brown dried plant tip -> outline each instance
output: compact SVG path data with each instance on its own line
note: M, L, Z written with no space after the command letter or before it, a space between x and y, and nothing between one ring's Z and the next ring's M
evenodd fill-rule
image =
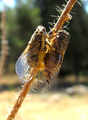
M0 65L0 79L1 79L3 72L4 67L5 65L6 57L8 54L8 40L6 38L6 27L5 29L6 20L5 15L6 17L5 12L5 6L3 2L3 9L1 13L1 34L2 32L1 39L1 52Z
M77 0L69 0L67 3L67 4L64 9L57 22L53 28L53 30L57 30L56 31L60 30L60 29L63 25L64 23L70 19L72 18L70 17L69 17L71 9L72 9L74 5Z

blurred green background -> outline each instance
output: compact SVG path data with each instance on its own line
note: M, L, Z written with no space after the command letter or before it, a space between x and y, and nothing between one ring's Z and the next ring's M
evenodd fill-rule
M30 97L28 97L27 101L26 99L23 105L23 109L20 110L21 114L21 116L17 116L16 120L20 119L22 120L26 119L35 120L49 120L47 119L56 120L60 119L63 120L69 120L73 118L75 120L88 120L88 86L87 88L88 82L88 1L86 0L79 1L80 3L76 3L73 8L71 12L72 18L73 19L64 25L64 29L68 31L69 32L71 36L69 44L65 55L61 69L57 79L56 80L55 84L51 89L52 92L41 95L41 94L35 95L37 94L31 94L34 99L30 100L29 101ZM5 108L10 105L7 104L9 104L13 106L14 102L14 101L11 100L14 98L14 93L11 91L15 91L17 97L18 90L18 86L19 88L21 87L21 83L18 78L15 72L15 64L18 58L23 51L26 47L29 41L31 36L35 30L38 25L42 25L47 28L47 32L49 31L49 27L53 27L47 22L51 22L55 21L56 23L56 18L50 16L53 15L58 16L60 15L56 9L56 5L62 8L63 10L63 4L66 4L65 0L3 0L5 4L5 8L6 16L5 18L6 22L6 35L8 42L8 54L6 57L5 64L2 77L0 81L0 119L6 119L5 114L7 114L7 110ZM1 13L2 15L3 5L2 0L0 0L0 23L1 21ZM2 51L1 37L0 38L0 52ZM1 27L0 29L0 36L1 36ZM81 3L81 7L79 4ZM1 54L0 54L0 58L1 58Z
M47 32L49 32L51 25L50 26L49 22L55 22L57 21L56 17L51 17L52 15L55 16L60 16L59 12L56 9L58 5L62 10L63 8L63 6L67 3L63 0L25 0L9 0L7 3L6 0L5 0L3 1L4 2L0 1L1 6L0 11L0 20L1 18L2 12L4 7L3 6L3 2L5 5L5 14L6 14L5 18L6 22L5 27L6 33L6 37L8 41L8 55L6 56L4 68L2 72L3 74L2 78L5 80L4 76L5 77L10 76L14 78L13 82L15 85L14 81L19 81L15 72L15 64L18 58L23 51L26 47L33 33L38 25L42 25L46 27ZM56 82L57 88L59 87L59 83L61 82L65 83L65 87L68 81L69 82L73 84L75 84L82 83L87 85L88 83L88 1L78 1L74 6L71 12L72 18L72 20L67 23L64 24L64 29L65 29L69 32L71 36L69 44L64 58L62 66L60 72L58 76L59 77ZM0 44L0 52L2 49L2 44ZM8 85L10 85L11 81L9 79ZM0 35L2 34L1 28L0 30ZM1 37L0 36L0 41L1 41ZM2 63L2 62L0 63L1 65ZM1 58L1 53L0 56Z
M47 22L53 22L54 19L55 21L57 20L49 15L57 15L55 16L61 15L55 10L56 6L63 8L62 5L67 3L63 0L24 0L14 0L14 7L8 6L6 6L6 32L8 43L9 48L8 51L8 55L6 59L4 74L14 74L15 72L14 66L17 59L25 48L26 47L31 36L35 30L37 26L41 24L42 25L46 27L47 31L49 31L49 27L53 27ZM72 10L71 15L72 15L72 19L68 25L67 23L64 25L68 27L64 28L70 33L71 37L69 45L67 50L65 56L60 73L60 76L63 76L68 74L83 75L88 76L88 14L86 10L85 12L85 7L83 3L81 1L82 5L81 7L77 2L75 5ZM0 33L1 35L1 31L0 29ZM1 45L0 43L0 47L1 49ZM1 15L1 10L0 13ZM1 42L1 37L0 40Z

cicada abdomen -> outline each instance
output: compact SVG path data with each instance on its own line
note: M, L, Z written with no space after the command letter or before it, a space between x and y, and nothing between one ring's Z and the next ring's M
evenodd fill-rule
M69 33L64 30L59 30L54 38L50 41L50 45L52 46L52 48L50 47L49 48L46 52L46 55L44 59L44 69L43 73L45 77L47 82L45 88L43 88L43 91L46 91L48 89L53 85L54 79L58 74L60 70L61 66L64 56L65 53L69 42L70 37ZM55 49L52 49L53 47Z

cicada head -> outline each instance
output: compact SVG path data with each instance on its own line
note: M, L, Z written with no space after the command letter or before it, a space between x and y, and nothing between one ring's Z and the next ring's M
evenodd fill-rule
M55 42L57 47L57 49L63 49L65 51L69 42L70 36L70 35L67 31L63 30L59 30L57 34Z
M37 42L38 44L38 42L43 40L43 37L45 40L46 32L46 28L44 26L40 25L36 28L36 29L31 38L29 42L29 44L33 45L31 44L35 45L33 44Z
M39 25L36 29L35 33L39 35L46 35L46 28L41 25Z
M59 30L57 34L57 39L59 36L59 40L65 42L69 42L70 36L70 34L65 30Z

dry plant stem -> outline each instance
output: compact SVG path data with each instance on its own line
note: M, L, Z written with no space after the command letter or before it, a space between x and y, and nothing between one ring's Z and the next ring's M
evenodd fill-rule
M69 14L70 12L77 0L69 0L67 3L67 4L59 18L53 29L57 31L61 30L60 29L66 21L70 19L69 16Z
M35 74L31 81L26 82L24 85L22 91L20 92L18 99L16 100L14 107L12 109L8 117L7 120L13 120L19 109L21 107L21 105L30 88L32 83L32 84L36 76L37 72L36 69L32 69L30 77L34 72ZM36 72L36 73L35 72Z
M6 21L5 16L5 6L3 2L3 4L4 8L1 15L1 30L2 34L1 38L2 48L1 52L0 65L0 80L3 72L3 71L5 63L7 53L8 45L8 41L6 39L6 32L5 25Z
M29 76L32 76L34 71L35 74L35 70L36 72L36 73L32 79L32 80L24 84L24 86L15 104L11 112L10 113L10 114L7 119L8 120L13 120L19 109L20 108L23 101L25 97L31 86L31 85L33 82L36 76L37 72L36 70L34 69L33 69L30 74L32 74ZM59 19L55 25L53 29L54 30L58 30L56 31L60 30L60 29L64 23L68 20L68 15L73 7L76 1L77 0L69 0L66 6Z

